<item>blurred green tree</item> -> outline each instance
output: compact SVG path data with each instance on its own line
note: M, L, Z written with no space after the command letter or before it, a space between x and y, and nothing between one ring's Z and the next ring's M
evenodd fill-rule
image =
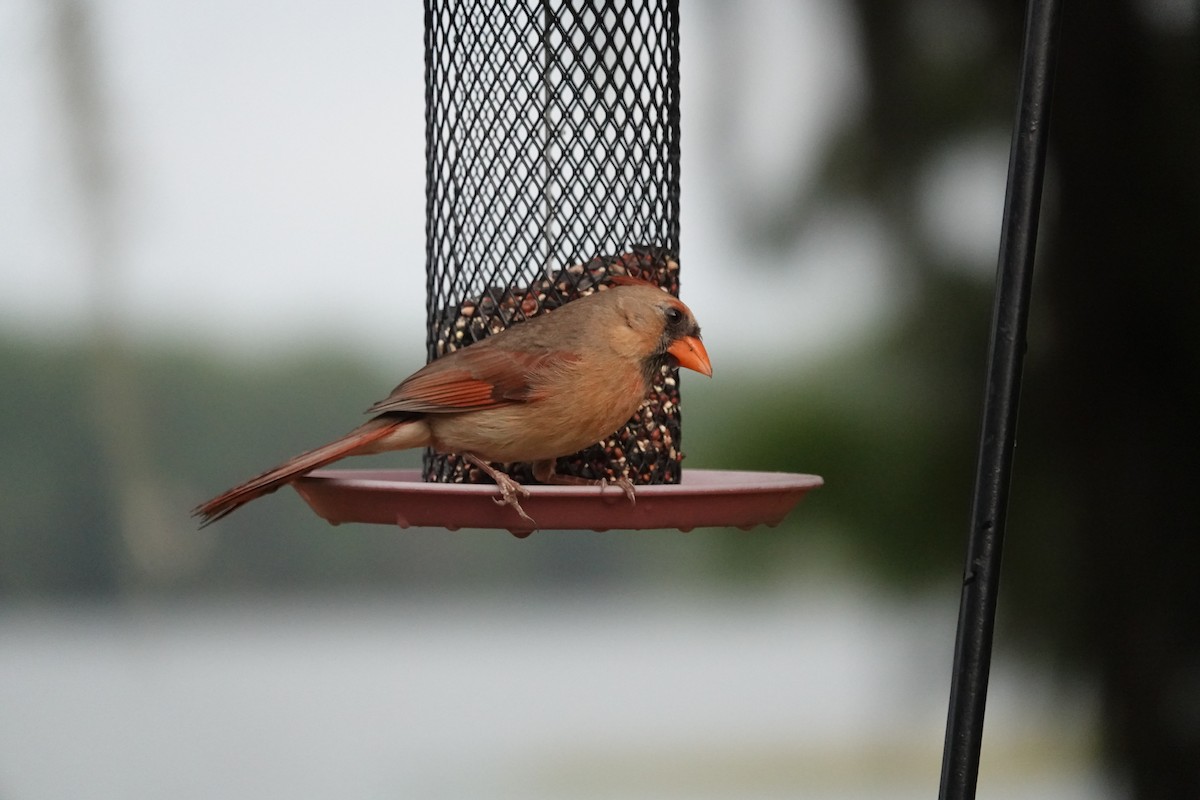
M1052 149L1002 597L1002 616L1027 641L1040 643L1097 677L1102 692L1105 741L1118 780L1143 800L1200 796L1200 581L1200 529L1190 495L1200 478L1200 334L1195 321L1200 302L1200 42L1197 4L1124 1L1066 11L1052 122ZM848 416L818 416L844 451L823 450L815 460L832 480L819 504L839 502L850 531L873 541L862 549L915 556L907 563L928 575L945 564L928 546L927 532L949 518L930 509L963 509L957 527L965 537L967 522L960 471L970 469L963 447L977 434L977 395L981 393L987 294L955 284L955 256L922 231L924 176L948 146L1011 127L1024 4L996 0L879 2L860 0L850 4L857 19L866 84L864 106L827 145L821 176L765 217L743 213L748 247L765 240L783 243L804 234L815 208L841 196L873 209L890 233L893 263L918 290L873 365L883 377L866 391L887 392L873 412L890 422L857 437ZM897 369L926 383L927 396L895 390ZM838 476L855 482L859 506L838 500ZM907 503L871 474L890 473L899 489L916 492ZM746 446L771 454L770 444L758 437Z

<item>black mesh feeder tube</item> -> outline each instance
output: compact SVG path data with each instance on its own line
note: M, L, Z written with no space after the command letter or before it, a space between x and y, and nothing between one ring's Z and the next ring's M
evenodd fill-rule
M611 274L626 274L648 279L679 295L679 138L678 9L675 0L634 0L619 3L549 0L497 3L492 0L426 0L427 272L427 357L432 360L600 288ZM584 452L558 460L557 472L591 479L627 477L637 484L678 483L682 458L678 371L664 369L646 402L627 426ZM425 456L425 479L446 482L488 480L460 456L429 452ZM533 482L529 465L512 464L502 468L522 483Z

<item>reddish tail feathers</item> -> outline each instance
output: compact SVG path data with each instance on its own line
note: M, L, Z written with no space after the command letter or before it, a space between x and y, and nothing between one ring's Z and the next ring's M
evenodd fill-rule
M402 422L376 418L342 438L294 457L283 463L225 492L193 509L192 515L200 517L202 528L224 517L249 502L267 494L314 470L351 455L368 452L367 446L388 435Z

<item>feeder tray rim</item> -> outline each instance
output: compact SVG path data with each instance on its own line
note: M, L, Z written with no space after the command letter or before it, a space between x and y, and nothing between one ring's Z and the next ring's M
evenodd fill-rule
M619 487L528 485L529 496L521 498L521 504L542 530L691 529L698 527L736 527L748 530L758 525L776 526L809 491L825 484L820 476L798 473L684 469L681 484L636 485L637 504L631 504ZM505 529L521 536L531 531L512 508L500 507L494 501L498 493L494 484L437 483L424 481L420 470L339 469L314 471L292 485L317 514L333 524L359 522L418 527Z

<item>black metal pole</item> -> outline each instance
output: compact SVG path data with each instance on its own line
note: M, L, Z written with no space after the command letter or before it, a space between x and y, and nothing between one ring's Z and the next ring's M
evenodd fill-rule
M1048 133L1049 111L1061 8L1061 0L1030 0L1027 10L1016 122L1012 141L998 263L981 439L959 614L939 797L943 800L965 800L975 797L980 755L1012 461Z

